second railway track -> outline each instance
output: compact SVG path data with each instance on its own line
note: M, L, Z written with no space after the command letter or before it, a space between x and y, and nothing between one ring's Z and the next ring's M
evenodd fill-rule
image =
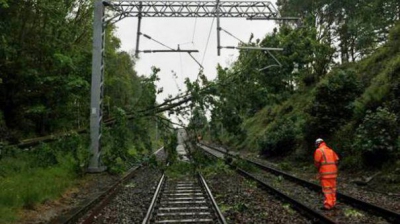
M313 215L318 222L329 223L400 223L400 214L372 204L359 200L347 195L338 192L338 197L341 202L338 210L330 211L328 212L322 211L315 205L319 205L323 197L319 194L321 190L320 186L298 178L273 168L254 161L241 158L236 154L222 148L202 144L201 146L205 151L218 157L234 157L239 158L262 169L264 171L250 171L250 172L240 169L237 170L241 174L255 180L275 193L279 195L304 210L309 214ZM298 197L301 194L308 195L304 198Z

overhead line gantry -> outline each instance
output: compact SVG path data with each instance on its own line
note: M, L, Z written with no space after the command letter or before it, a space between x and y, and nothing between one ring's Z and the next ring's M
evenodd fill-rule
M136 47L136 56L141 52L149 53L170 52L174 53L179 52L184 52L188 53L197 52L194 50L173 49L165 50L149 50L139 51L139 45L141 30L141 21L143 17L184 17L182 18L197 17L203 18L210 17L217 18L217 47L219 56L221 48L234 49L246 49L243 47L236 47L228 46L224 47L220 45L220 18L224 17L229 18L245 18L251 20L275 20L286 19L281 17L278 11L270 1L165 1L131 0L96 0L94 3L93 44L92 67L91 96L90 124L91 142L91 148L92 157L89 166L88 172L101 172L106 168L102 166L100 159L100 149L102 114L102 105L104 90L104 73L105 33L106 24L115 23L127 17L137 17L138 21ZM262 50L283 50L280 48L259 49ZM106 14L106 8L112 10Z

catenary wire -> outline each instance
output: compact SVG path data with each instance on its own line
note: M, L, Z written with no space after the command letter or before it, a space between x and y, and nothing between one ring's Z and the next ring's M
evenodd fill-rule
M214 22L215 18L216 17L214 17L211 24L209 33L208 37L204 51L202 59L201 64L203 64L205 58L206 52L207 51L210 38Z

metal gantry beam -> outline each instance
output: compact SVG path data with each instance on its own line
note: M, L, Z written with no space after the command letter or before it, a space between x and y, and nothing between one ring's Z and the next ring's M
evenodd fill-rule
M111 7L115 12L114 19L119 20L126 17L136 17L140 16L145 17L216 17L218 12L218 17L232 17L255 18L262 18L266 19L279 17L279 13L272 3L269 1L148 1L144 0L140 1L134 0L103 0L104 4Z

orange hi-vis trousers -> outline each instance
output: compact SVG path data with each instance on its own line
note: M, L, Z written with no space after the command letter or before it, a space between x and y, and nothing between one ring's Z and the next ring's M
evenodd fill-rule
M320 180L321 182L322 190L324 194L325 198L324 203L324 207L327 209L331 209L335 206L336 202L336 178L321 178Z

